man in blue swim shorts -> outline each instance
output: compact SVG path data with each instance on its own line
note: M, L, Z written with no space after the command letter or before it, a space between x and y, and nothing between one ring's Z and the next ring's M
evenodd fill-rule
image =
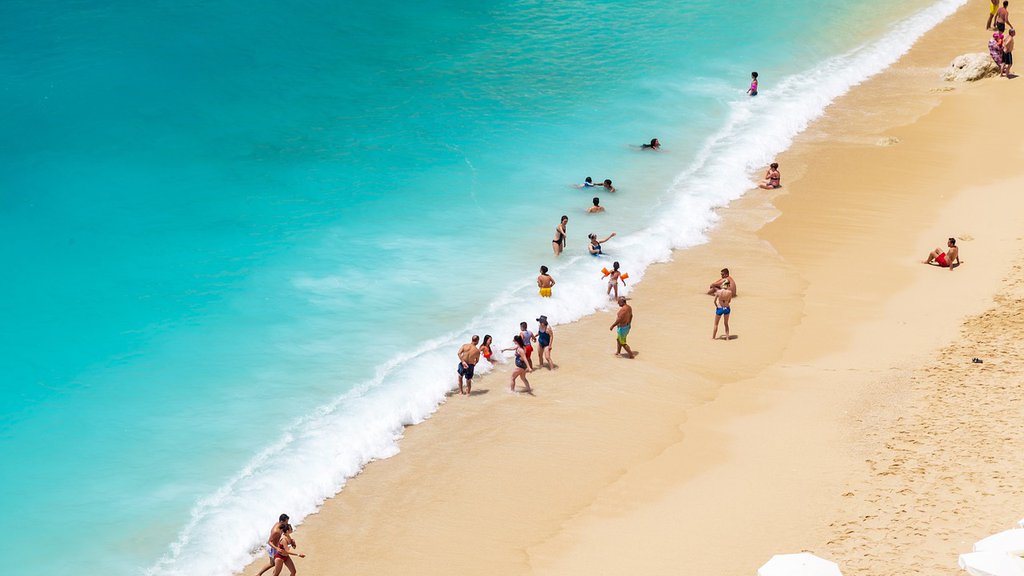
M627 337L631 327L631 323L633 316L633 312L625 297L621 296L617 299L619 307L615 322L611 325L610 330L617 330L616 339L616 355L619 355L623 349L626 351L626 357L632 359L634 354L626 342Z
M731 309L730 304L733 297L733 293L727 281L722 284L720 289L716 291L714 303L716 307L714 328L712 338L716 340L720 321L724 318L725 340L729 341L729 317L731 313Z

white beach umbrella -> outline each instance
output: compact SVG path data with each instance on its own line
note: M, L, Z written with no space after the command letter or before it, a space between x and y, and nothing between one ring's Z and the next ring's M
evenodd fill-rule
M1024 528L1017 528L1003 531L976 542L973 548L973 552L1004 552L1017 555L1024 554Z
M1024 559L1004 552L974 552L960 555L959 566L973 576L1024 576Z
M757 576L842 576L837 564L809 553L775 555L757 571Z

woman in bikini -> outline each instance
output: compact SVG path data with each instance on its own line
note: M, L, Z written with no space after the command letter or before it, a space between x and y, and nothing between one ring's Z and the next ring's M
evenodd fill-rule
M556 228L553 240L553 249L556 256L560 255L564 248L566 243L566 230L568 219L567 215L562 215L560 223Z
M760 188L769 190L776 189L781 187L781 176L778 170L779 165L775 162L772 162L765 174L764 180L759 185Z
M619 295L618 290L618 283L621 277L620 265L617 261L613 263L613 267L609 275L608 287L607 292L609 299L617 300ZM614 298L612 295L614 291ZM625 283L624 279L622 283Z
M614 237L617 234L613 231L609 236L599 241L596 234L589 234L590 244L587 249L592 256L599 256L603 254L602 248L602 244Z
M297 570L291 557L293 554L291 550L295 548L296 544L291 535L293 528L290 524L284 526L282 535L277 548L277 553L275 556L275 565L274 576L279 576L284 566L288 567L291 576L295 575ZM306 554L298 553L293 553L303 559Z
M532 389L526 377L526 372L527 366L524 360L526 354L525 345L522 336L516 334L513 338L514 346L510 348L503 349L503 351L515 350L515 368L512 373L510 391L515 392L517 378L521 378L526 387L525 392L532 394Z
M485 360L489 361L492 365L496 361L492 358L493 354L491 346L492 342L492 337L489 335L485 335L479 348Z

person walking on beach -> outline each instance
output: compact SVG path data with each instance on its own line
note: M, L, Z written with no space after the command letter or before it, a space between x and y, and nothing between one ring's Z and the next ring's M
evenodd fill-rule
M514 369L511 376L511 382L510 391L515 393L516 381L517 378L521 378L526 388L525 392L532 395L532 389L526 377L527 365L523 359L526 355L524 340L520 335L513 336L513 347L501 350L506 351L515 350Z
M457 354L459 361L457 368L459 393L462 395L467 395L471 394L472 381L474 374L475 366L479 361L481 352L478 346L480 340L478 335L473 335L470 343L464 344L459 350ZM463 381L464 377L466 381L466 387L464 391L463 387Z
M716 307L714 327L712 339L717 339L720 320L724 319L725 340L729 340L730 334L729 323L729 319L731 312L731 300L734 296L731 290L723 283L723 287L716 291L714 303Z
M720 272L721 278L710 284L707 294L709 295L713 295L719 290L724 287L728 287L735 298L737 290L735 281L731 276L728 268L723 268Z
M779 164L774 162L770 164L769 168L766 172L763 180L759 185L760 188L769 190L776 189L781 187L781 177L778 168Z
M995 22L994 22L996 30L1000 33L1004 33L1007 27L1013 28L1009 20L1008 9L1008 0L1004 0L1001 7L997 9L995 16Z
M624 348L626 352L626 357L632 359L634 355L627 343L627 337L631 327L631 322L633 318L633 312L625 297L621 296L618 299L619 310L616 316L616 320L611 326L609 330L617 330L616 337L616 350L615 355L618 356Z
M599 197L594 197L592 200L593 205L587 209L587 213L593 213L602 212L606 209L600 205L600 201Z
M523 345L528 371L532 372L534 368L532 362L532 354L533 350L532 342L536 341L536 337L532 332L528 330L528 323L524 321L520 323L520 333L519 335L523 341Z
M268 538L266 547L269 558L269 564L260 571L256 576L262 576L266 571L275 567L276 560L278 553L278 543L280 540L285 526L288 525L289 517L287 514L281 514L278 521L272 527Z
M986 30L992 29L992 23L995 15L999 7L999 0L990 0L991 4L990 11L987 22L986 26Z
M620 263L616 260L613 264L612 269L608 274L609 278L608 282L607 295L609 296L609 300L617 300L619 296L618 291L618 283L621 279L624 285L626 280L622 279L622 274L620 270Z
M602 240L598 240L597 235L592 233L588 235L590 242L588 249L589 253L593 256L599 256L603 254L602 245L604 243L617 235L613 231L609 236Z
M552 289L555 284L553 277L548 272L548 268L545 266L541 266L539 275L537 278L537 282L539 289L539 296L548 298L552 296Z
M751 82L750 86L747 91L748 96L756 96L758 93L758 74L756 71L751 73Z
M940 267L948 267L950 271L960 264L959 253L955 238L949 237L947 244L948 251L943 252L939 247L929 253L928 257L923 263L931 265L933 262Z
M1003 64L1002 75L1011 78L1011 73L1010 71L1013 63L1012 54L1014 43L1015 31L1012 27L1008 32L1008 37L1004 38L1003 47Z
M539 350L539 363L540 367L547 367L549 371L554 368L551 358L551 352L553 341L553 330L548 322L547 316L541 315L537 320L539 324L537 335L537 339Z
M282 535L278 542L278 553L275 562L275 568L273 576L279 576L284 566L288 567L291 576L295 576L297 572L295 565L291 557L292 556L291 549L296 548L297 544L291 536L293 528L290 524L285 524L282 529ZM297 557L304 558L306 554L300 553L296 553Z
M555 256L559 256L562 252L566 244L567 225L568 219L567 215L563 215L561 218L560 224L556 226L555 234L553 240L553 248Z

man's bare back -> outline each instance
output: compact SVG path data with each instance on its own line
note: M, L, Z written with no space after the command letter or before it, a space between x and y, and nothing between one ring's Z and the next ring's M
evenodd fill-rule
M715 302L717 307L728 308L732 299L733 299L734 295L731 289L723 286L723 288L719 289L716 293L716 300Z

